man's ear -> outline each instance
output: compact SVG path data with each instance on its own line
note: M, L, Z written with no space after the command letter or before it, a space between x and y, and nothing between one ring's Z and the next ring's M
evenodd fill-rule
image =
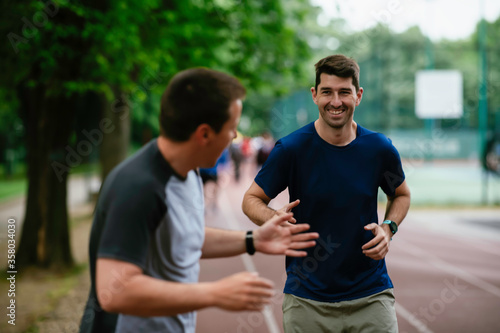
M313 102L316 104L318 104L316 100L317 94L315 87L311 87L310 91L311 89L311 91Z
M356 94L356 105L357 107L360 103L362 98L363 93L363 89L361 86Z
M213 129L207 124L200 124L196 129L193 135L197 143L201 145L202 146L206 146L212 139L213 133Z

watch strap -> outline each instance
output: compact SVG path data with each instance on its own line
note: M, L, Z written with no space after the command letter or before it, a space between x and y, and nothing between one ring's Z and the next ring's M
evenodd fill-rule
M254 244L253 237L253 232L254 231L251 230L247 231L245 239L246 247L246 251L249 255L253 255L256 251Z

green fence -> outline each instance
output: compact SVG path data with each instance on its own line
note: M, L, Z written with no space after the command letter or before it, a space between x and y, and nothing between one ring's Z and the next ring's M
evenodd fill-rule
M422 120L422 128L410 129L403 129L391 128L390 119L384 121L388 116L384 115L384 111L374 107L375 104L363 102L356 110L354 118L359 124L369 129L383 133L391 139L403 158L412 159L454 159L467 160L480 158L478 130L462 127L460 119L453 128L440 128L438 124L426 129ZM313 103L310 91L304 90L295 93L275 103L271 113L271 128L274 138L280 138L318 118L318 107Z

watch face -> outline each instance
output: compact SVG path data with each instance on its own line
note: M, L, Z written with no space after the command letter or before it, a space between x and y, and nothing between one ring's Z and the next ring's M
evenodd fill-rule
M390 231L391 229L392 234L395 234L397 232L398 228L397 224L393 221L389 220L385 220L387 221L384 221L384 223L389 225Z
M389 224L391 232L394 234L397 232L398 228L397 224L395 222L391 221L390 226Z

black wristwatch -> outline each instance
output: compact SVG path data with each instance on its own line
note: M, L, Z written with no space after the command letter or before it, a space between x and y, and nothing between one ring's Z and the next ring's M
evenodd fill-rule
M393 236L398 230L398 226L394 221L388 220L383 221L384 224L388 224L390 229L392 233Z

